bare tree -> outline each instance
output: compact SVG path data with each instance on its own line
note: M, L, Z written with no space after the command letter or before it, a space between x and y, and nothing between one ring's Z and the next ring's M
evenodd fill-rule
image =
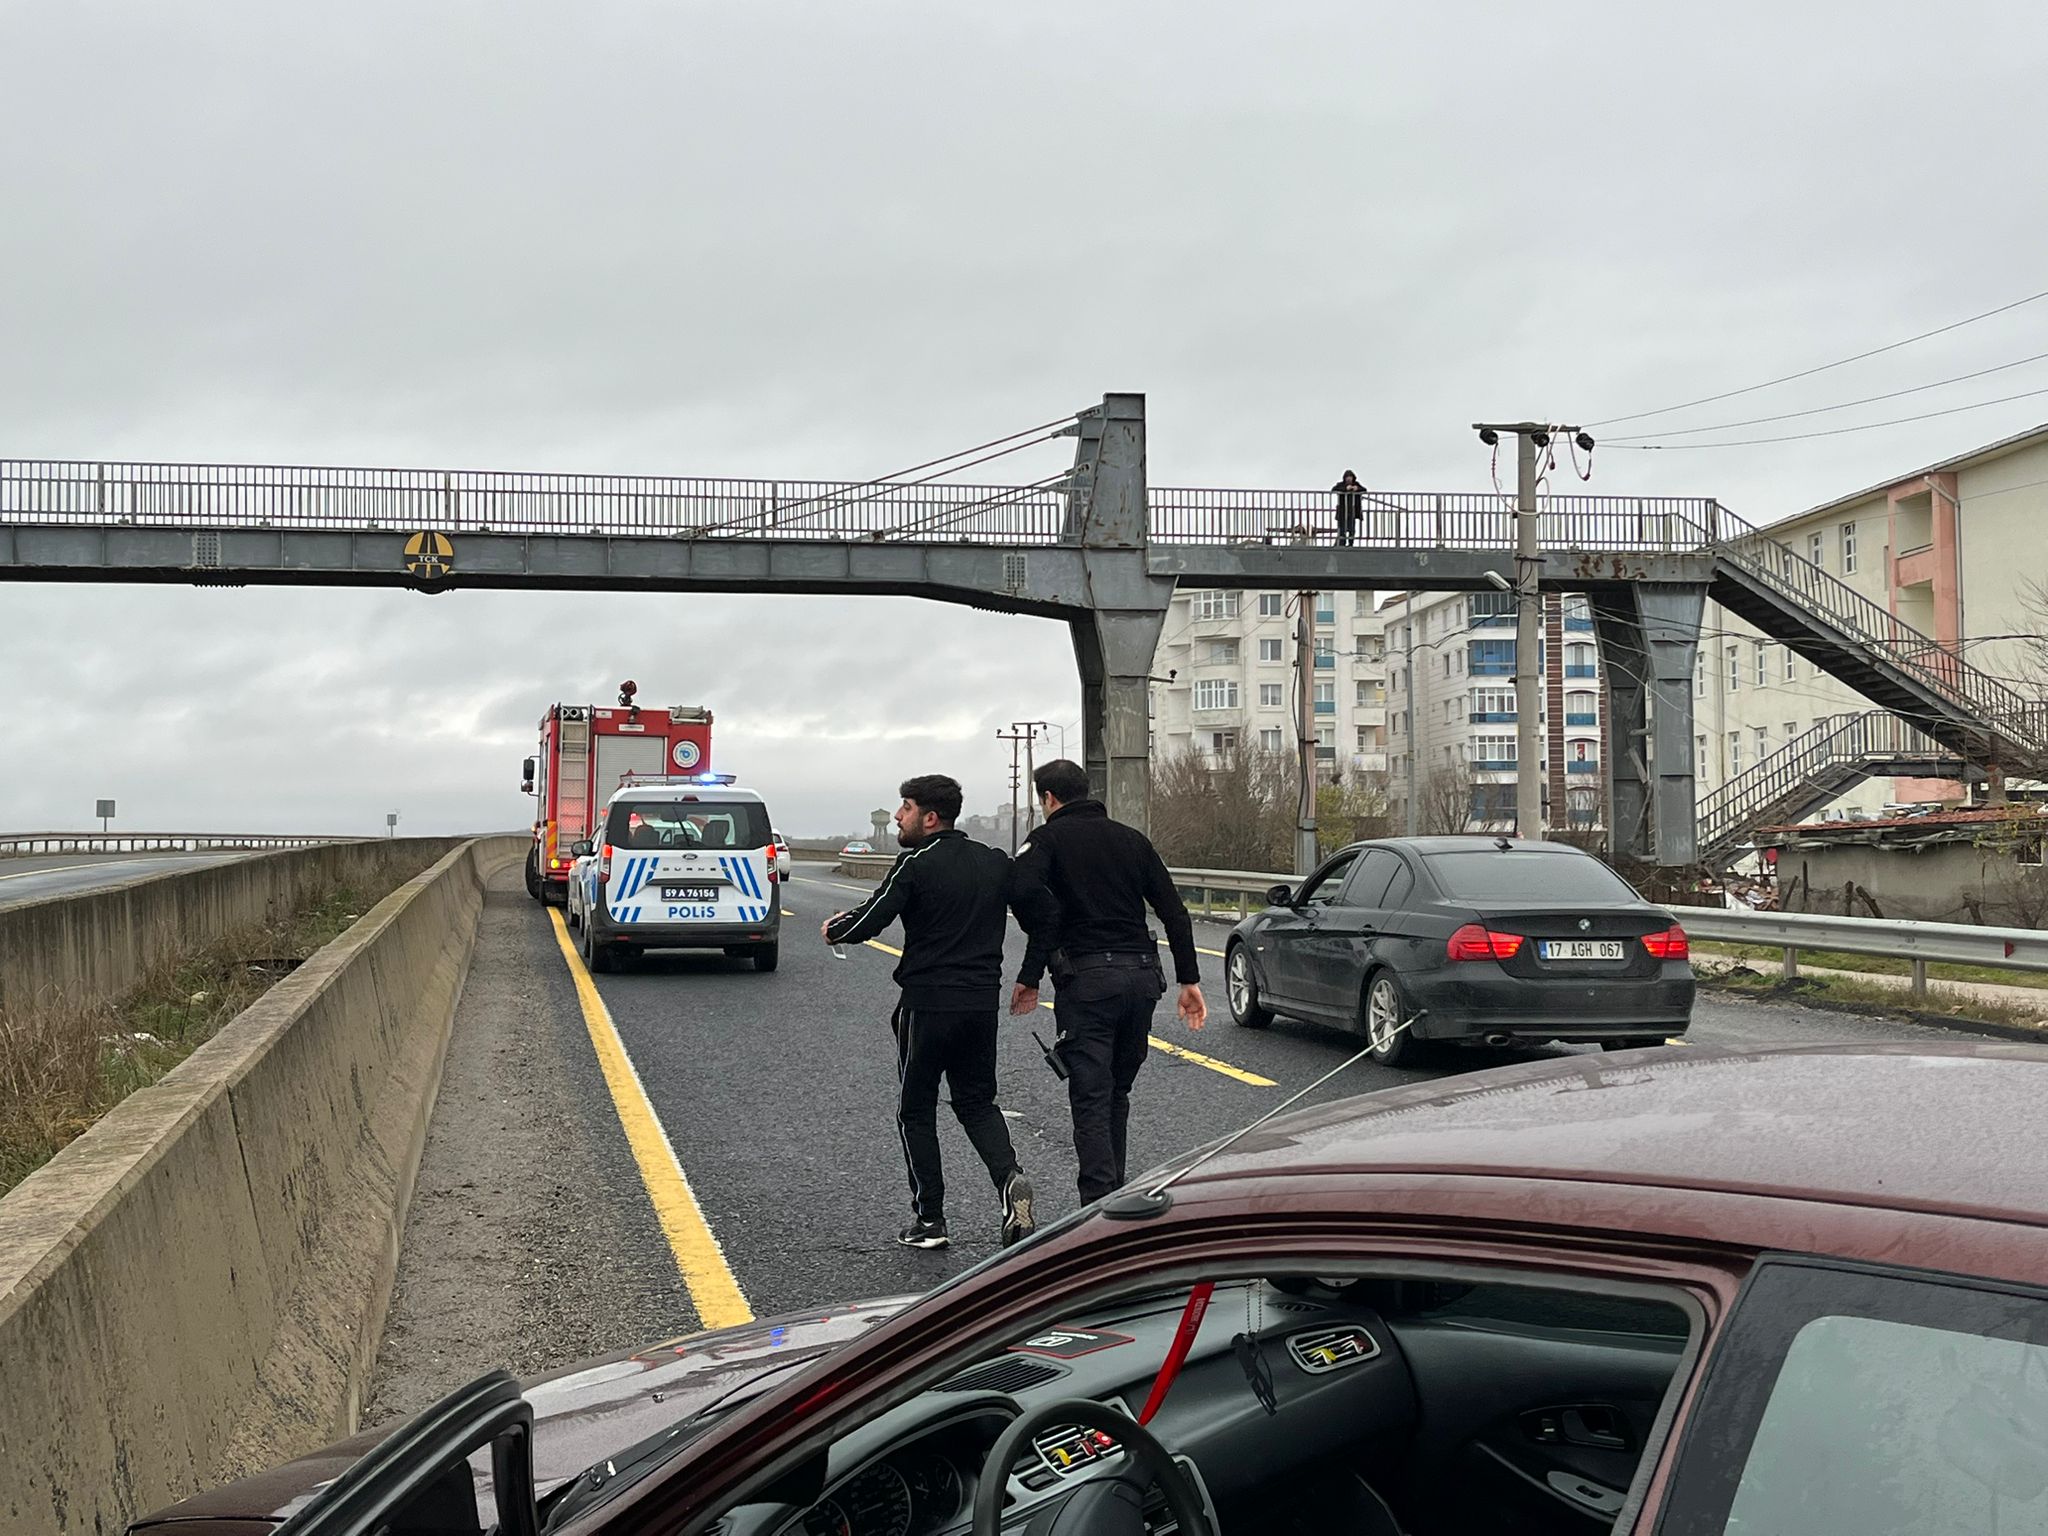
M1317 826L1320 851L1328 853L1359 840L1387 836L1391 829L1389 776L1383 771L1358 770L1317 791Z
M2048 818L2031 806L2014 806L2002 817L1979 831L1972 841L1984 856L1985 877L1981 910L1995 924L2031 928L2048 927L2048 848Z
M1151 789L1151 827L1153 840L1168 864L1175 867L1244 870L1277 870L1290 867L1295 808L1294 763L1283 755L1237 745L1210 757L1190 746L1155 765Z
M1421 835L1447 835L1467 832L1474 818L1474 779L1469 763L1433 767L1419 787L1417 825Z

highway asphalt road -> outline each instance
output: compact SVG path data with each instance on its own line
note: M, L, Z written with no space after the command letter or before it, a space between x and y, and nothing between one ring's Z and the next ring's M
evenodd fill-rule
M70 894L149 875L187 870L247 856L240 852L93 855L40 855L0 860L0 906Z
M936 1253L902 1249L891 1238L908 1217L907 1182L893 1118L892 955L870 946L837 960L816 935L824 917L861 899L867 887L826 870L801 871L785 889L781 969L766 975L719 956L656 955L613 975L592 977L566 952L557 914L541 909L509 878L491 891L426 1151L367 1421L414 1410L494 1364L523 1374L718 1323L842 1300L923 1290L994 1250L999 1227L995 1194L945 1105L940 1114L954 1246ZM1136 1085L1130 1147L1134 1172L1239 1127L1343 1061L1363 1042L1336 1030L1282 1021L1257 1034L1229 1023L1216 955L1202 957L1212 1022L1197 1035L1179 1025L1162 1002L1152 1055ZM1002 1103L1046 1221L1076 1205L1064 1088L1046 1069L1025 1021L1006 1020L1001 1038ZM1935 1028L1702 994L1691 1038L1725 1045L1950 1037ZM1317 1092L1318 1100L1371 1091L1419 1075L1361 1063ZM1530 1051L1478 1051L1431 1062L1430 1076L1524 1058ZM1224 926L1197 923L1203 949L1220 952Z

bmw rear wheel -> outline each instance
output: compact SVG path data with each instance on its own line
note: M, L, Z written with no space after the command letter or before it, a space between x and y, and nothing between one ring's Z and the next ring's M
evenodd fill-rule
M1398 1066L1412 1059L1418 1049L1412 1031L1402 1027L1410 1017L1401 985L1393 972L1383 970L1373 976L1366 990L1364 1008L1366 1031L1373 1059L1385 1066Z
M1240 1026L1251 1029L1263 1029L1271 1025L1274 1015L1260 1004L1256 978L1253 973L1245 943L1238 942L1231 945L1225 964L1227 997L1233 1021Z

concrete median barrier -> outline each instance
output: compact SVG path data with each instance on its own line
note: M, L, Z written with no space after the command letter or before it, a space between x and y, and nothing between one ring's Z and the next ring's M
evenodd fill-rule
M0 1203L0 1534L110 1532L147 1510L353 1431L388 1301L401 1231L488 879L526 853L523 837L462 842L383 899L357 924L241 1014L160 1083L133 1094ZM253 860L162 880L251 878L253 890L204 897L221 928L243 921L251 903L284 899L275 874ZM109 972L81 964L67 984L106 985Z
M201 945L220 934L254 926L301 909L314 897L339 885L382 890L397 876L410 877L462 843L462 839L370 839L259 853L207 867L152 873L73 894L0 905L0 1007L55 1001L100 1001L124 993L161 961Z

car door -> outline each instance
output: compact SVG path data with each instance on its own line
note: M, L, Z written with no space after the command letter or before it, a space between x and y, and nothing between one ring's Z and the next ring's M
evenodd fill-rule
M1316 938L1318 916L1334 902L1358 852L1349 848L1335 855L1309 876L1297 892L1294 905L1273 910L1254 941L1265 982L1264 990L1272 1003L1302 1010L1314 1008L1311 969L1316 960L1310 947Z
M1741 1293L1689 1418L1663 1505L1660 1536L1783 1531L1819 1536L1912 1531L1986 1533L2048 1530L2048 1290L1802 1256L1769 1258L1759 1264Z
M1304 1001L1322 1016L1348 1023L1356 1016L1367 959L1381 929L1383 899L1391 881L1403 869L1399 856L1387 848L1366 848L1353 860L1333 898L1313 910L1311 929L1301 942L1304 970Z
M497 1536L535 1536L539 1526L532 1470L532 1410L513 1376L494 1370L430 1408L380 1442L275 1529L278 1536L458 1536L490 1530Z

